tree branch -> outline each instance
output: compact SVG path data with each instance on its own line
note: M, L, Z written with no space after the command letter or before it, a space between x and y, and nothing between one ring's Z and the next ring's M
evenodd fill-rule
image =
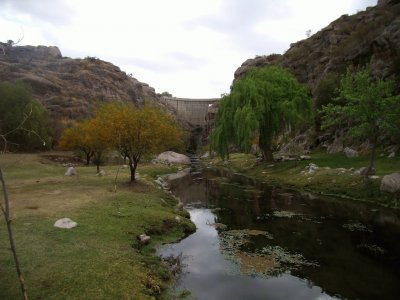
M15 243L11 226L11 222L12 220L10 216L8 195L5 182L2 171L1 167L0 169L0 181L2 185L3 192L4 204L0 202L1 209L5 218L11 249L12 252L19 281L24 300L28 300L28 296L27 291L22 273L17 255Z

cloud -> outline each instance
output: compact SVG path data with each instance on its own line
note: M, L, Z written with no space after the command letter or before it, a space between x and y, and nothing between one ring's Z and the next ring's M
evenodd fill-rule
M71 23L71 18L74 14L75 9L68 4L65 0L45 0L37 1L15 0L0 0L0 11L2 11L0 14L10 19L26 19L26 17L35 21L47 22L54 25L66 25Z
M190 56L183 53L177 52L171 52L173 53L168 53L165 57L161 57L156 59L133 57L116 57L111 60L116 63L123 65L127 65L153 71L162 72L166 73L182 71L186 70L195 71L201 67L206 61L202 59Z
M269 36L268 33L261 33L256 30L257 25L267 19L272 20L282 20L290 17L291 11L289 7L285 1L274 1L252 0L243 1L241 0L231 0L229 1L223 1L218 12L214 14L203 16L187 23L187 27L192 30L199 27L204 27L227 36L233 46L238 47L247 52L265 53L266 51L273 52L281 51L285 44Z

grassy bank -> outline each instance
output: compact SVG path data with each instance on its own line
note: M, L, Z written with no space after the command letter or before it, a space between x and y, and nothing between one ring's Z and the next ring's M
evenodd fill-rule
M195 228L189 220L182 217L176 221L175 200L150 184L156 174L171 173L177 169L161 165L139 165L140 182L133 185L127 184L129 176L128 169L120 169L117 184L117 192L114 192L114 180L117 170L117 166L107 166L103 168L106 172L105 176L97 177L95 167L77 166L78 176L64 177L65 168L61 164L38 155L30 154L7 154L0 156L0 163L7 183L13 218L13 227L17 248L28 289L30 299L147 299L162 298L162 290L167 286L170 276L167 268L154 253L154 248L161 243L174 241ZM4 218L0 220L0 299L19 299L21 296L6 233ZM67 217L77 222L78 226L70 230L53 227L55 220ZM151 236L151 244L142 247L136 237L144 232Z
M226 166L236 171L259 179L273 185L318 193L326 195L332 195L347 199L352 199L373 202L386 206L392 207L396 206L396 197L392 194L379 191L382 176L395 172L400 172L400 159L398 156L390 159L386 157L378 157L375 164L376 170L376 174L380 178L365 180L362 176L355 174L355 170L368 165L369 157L364 155L354 158L347 158L343 153L335 154L330 154L319 152L311 153L311 159L302 161L292 161L269 163L258 163L257 159L254 155L238 153L231 154L229 160L225 163L218 157L207 160L206 163L219 166ZM315 164L320 168L313 174L309 174L306 167L311 163Z

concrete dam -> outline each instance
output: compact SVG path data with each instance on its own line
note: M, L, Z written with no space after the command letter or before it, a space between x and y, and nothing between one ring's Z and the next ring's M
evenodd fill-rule
M166 103L177 111L178 116L185 120L191 124L196 127L207 127L208 123L209 108L214 104L219 102L221 98L197 99L183 98L167 97L163 97Z

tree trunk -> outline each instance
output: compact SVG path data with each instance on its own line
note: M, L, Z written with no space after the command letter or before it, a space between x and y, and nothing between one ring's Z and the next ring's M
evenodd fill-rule
M0 169L0 180L2 185L3 191L4 201L4 205L5 206L1 205L1 209L3 212L5 218L11 249L13 256L15 264L16 270L20 284L20 287L23 295L23 299L26 300L28 299L28 296L27 291L22 273L17 255L15 243L11 226L11 219L9 209L8 193L7 192L5 183L1 168Z
M100 173L100 164L96 164L97 173Z
M137 162L136 160L129 157L128 156L129 161L130 173L131 176L130 181L132 183L136 181L135 175L137 166Z
M372 142L372 150L370 158L369 164L366 171L364 175L365 175L366 179L371 174L373 169L374 169L374 162L376 154L376 148L377 140L377 136L374 136Z
M90 163L91 153L89 152L85 152L86 158L86 165L89 165Z
M274 160L271 148L270 149L270 145L262 145L260 142L260 148L262 152L262 161L269 162L273 162Z

